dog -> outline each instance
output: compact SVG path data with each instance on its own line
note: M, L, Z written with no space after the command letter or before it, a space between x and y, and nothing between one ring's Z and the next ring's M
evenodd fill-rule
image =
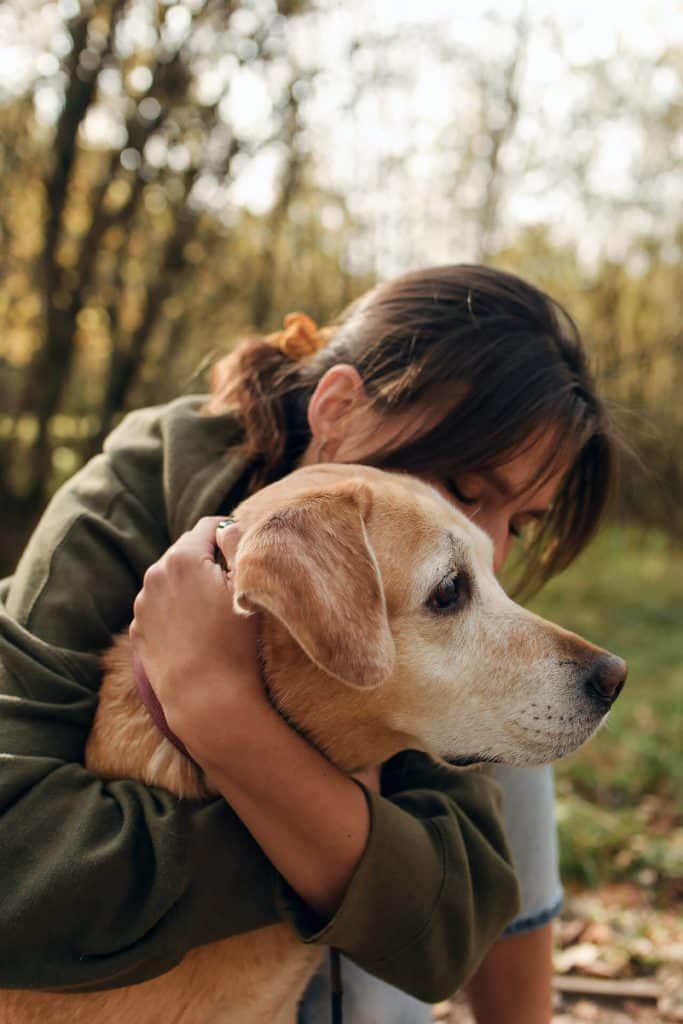
M412 747L459 765L482 762L528 765L550 762L577 748L598 728L624 683L627 668L622 660L518 606L506 595L494 575L492 540L430 485L409 476L361 466L319 465L303 468L247 498L233 513L242 532L232 570L235 608L243 614L263 613L261 640L265 680L271 700L288 720L345 772L354 773ZM168 974L135 986L87 994L4 992L0 997L0 1019L6 1024L151 1024L168 1018L178 1024L294 1024L298 1002L322 955L321 949L301 943L284 923L194 949ZM189 798L207 797L212 789L199 768L156 729L134 684L128 635L121 635L106 654L99 704L86 752L87 767L105 777L131 777Z

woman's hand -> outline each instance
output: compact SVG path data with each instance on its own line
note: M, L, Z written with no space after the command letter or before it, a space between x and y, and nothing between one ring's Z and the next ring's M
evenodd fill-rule
M230 577L216 561L217 542L229 568L241 534L235 524L219 528L224 519L208 516L179 538L145 574L143 588L136 598L130 637L171 728L200 762L226 747L253 714L268 704L258 666L257 646L258 616L241 616L233 611L233 594Z

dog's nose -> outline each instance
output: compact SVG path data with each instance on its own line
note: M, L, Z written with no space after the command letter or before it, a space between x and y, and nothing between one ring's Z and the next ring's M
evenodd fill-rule
M589 692L611 705L615 701L622 689L626 679L628 668L624 660L614 655L609 654L599 659L587 679L585 684Z

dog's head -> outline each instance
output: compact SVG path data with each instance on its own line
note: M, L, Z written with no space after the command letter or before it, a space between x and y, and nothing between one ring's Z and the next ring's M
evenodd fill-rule
M264 650L270 690L281 711L344 768L351 771L407 747L420 748L455 762L499 761L511 764L540 764L573 751L597 729L623 685L627 668L622 660L519 607L506 596L493 573L492 541L433 488L412 477L359 466L326 465L304 468L250 497L235 513L243 531L233 569L236 607L243 612L265 611Z

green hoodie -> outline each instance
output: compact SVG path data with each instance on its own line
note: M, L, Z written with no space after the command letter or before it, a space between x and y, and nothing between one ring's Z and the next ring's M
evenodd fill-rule
M103 780L83 767L84 747L95 709L100 678L99 654L129 622L145 569L202 516L230 510L246 465L231 449L240 439L233 417L199 415L204 398L194 396L130 414L107 440L103 450L55 494L12 576L0 586L0 987L84 991L136 983L170 970L192 947L283 920L289 921L304 941L337 947L368 971L428 1002L444 998L463 983L518 907L517 887L500 821L498 787L483 774L452 769L414 751L394 757L383 770L382 796L366 791L372 824L366 849L337 914L322 928L269 862L224 799L190 802L132 780Z

